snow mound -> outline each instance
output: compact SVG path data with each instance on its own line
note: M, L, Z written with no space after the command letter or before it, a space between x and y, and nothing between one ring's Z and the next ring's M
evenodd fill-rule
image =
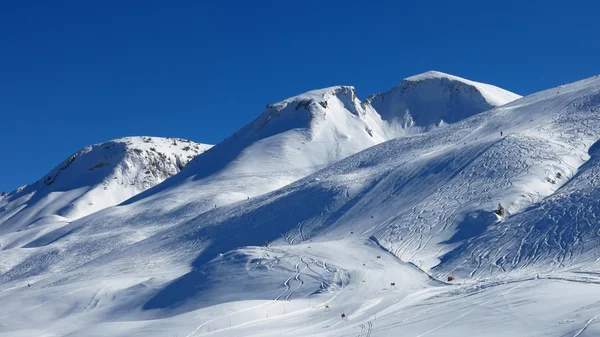
M51 219L51 215L59 216L63 219L74 220L107 207L115 205L155 185L176 174L182 169L197 155L208 149L210 145L198 144L184 139L147 137L127 137L85 147L72 155L35 183L6 194L0 198L0 233L23 229L44 219Z

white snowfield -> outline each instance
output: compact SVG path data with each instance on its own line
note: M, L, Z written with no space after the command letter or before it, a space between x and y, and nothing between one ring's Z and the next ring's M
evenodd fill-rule
M520 336L600 336L600 286L598 202L598 141L600 137L600 79L594 77L522 98L499 89L433 71L409 78L386 94L360 102L351 87L336 87L310 92L269 106L258 119L192 161L181 173L119 205L106 208L77 219L36 232L29 230L0 234L0 336ZM507 214L501 218L493 212L501 202ZM5 247L4 240L19 235L19 241ZM427 105L427 90L435 104ZM411 94L397 92L404 85Z

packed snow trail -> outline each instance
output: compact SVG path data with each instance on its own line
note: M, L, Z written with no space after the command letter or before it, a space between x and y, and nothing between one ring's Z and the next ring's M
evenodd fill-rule
M575 337L580 336L588 327L598 316L598 315L593 316L595 317L590 318L580 330L574 335L572 336Z

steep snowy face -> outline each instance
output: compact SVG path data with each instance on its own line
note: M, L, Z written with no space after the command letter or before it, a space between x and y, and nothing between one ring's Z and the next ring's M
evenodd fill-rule
M404 79L403 81L386 93L373 95L366 99L365 104L370 104L393 129L407 129L413 127L426 128L444 123L454 123L479 113L515 100L522 97L518 95L491 85L476 82L435 71L431 71Z
M33 224L39 225L44 223L70 221L110 206L115 205L155 185L176 174L182 169L197 155L208 149L209 145L199 144L183 139L143 137L128 137L86 147L76 152L35 183L6 194L0 198L0 232L25 228Z

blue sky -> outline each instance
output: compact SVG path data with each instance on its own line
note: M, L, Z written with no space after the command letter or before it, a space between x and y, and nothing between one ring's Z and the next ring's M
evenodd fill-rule
M207 1L3 1L0 7L0 191L7 191L38 179L73 152L87 145L124 136L137 135L180 137L206 143L216 143L255 118L266 105L311 89L341 84L355 86L361 99L375 92L388 90L403 78L429 70L437 70L496 85L521 94L526 94L597 74L600 45L598 41L600 5L592 1L312 1Z

